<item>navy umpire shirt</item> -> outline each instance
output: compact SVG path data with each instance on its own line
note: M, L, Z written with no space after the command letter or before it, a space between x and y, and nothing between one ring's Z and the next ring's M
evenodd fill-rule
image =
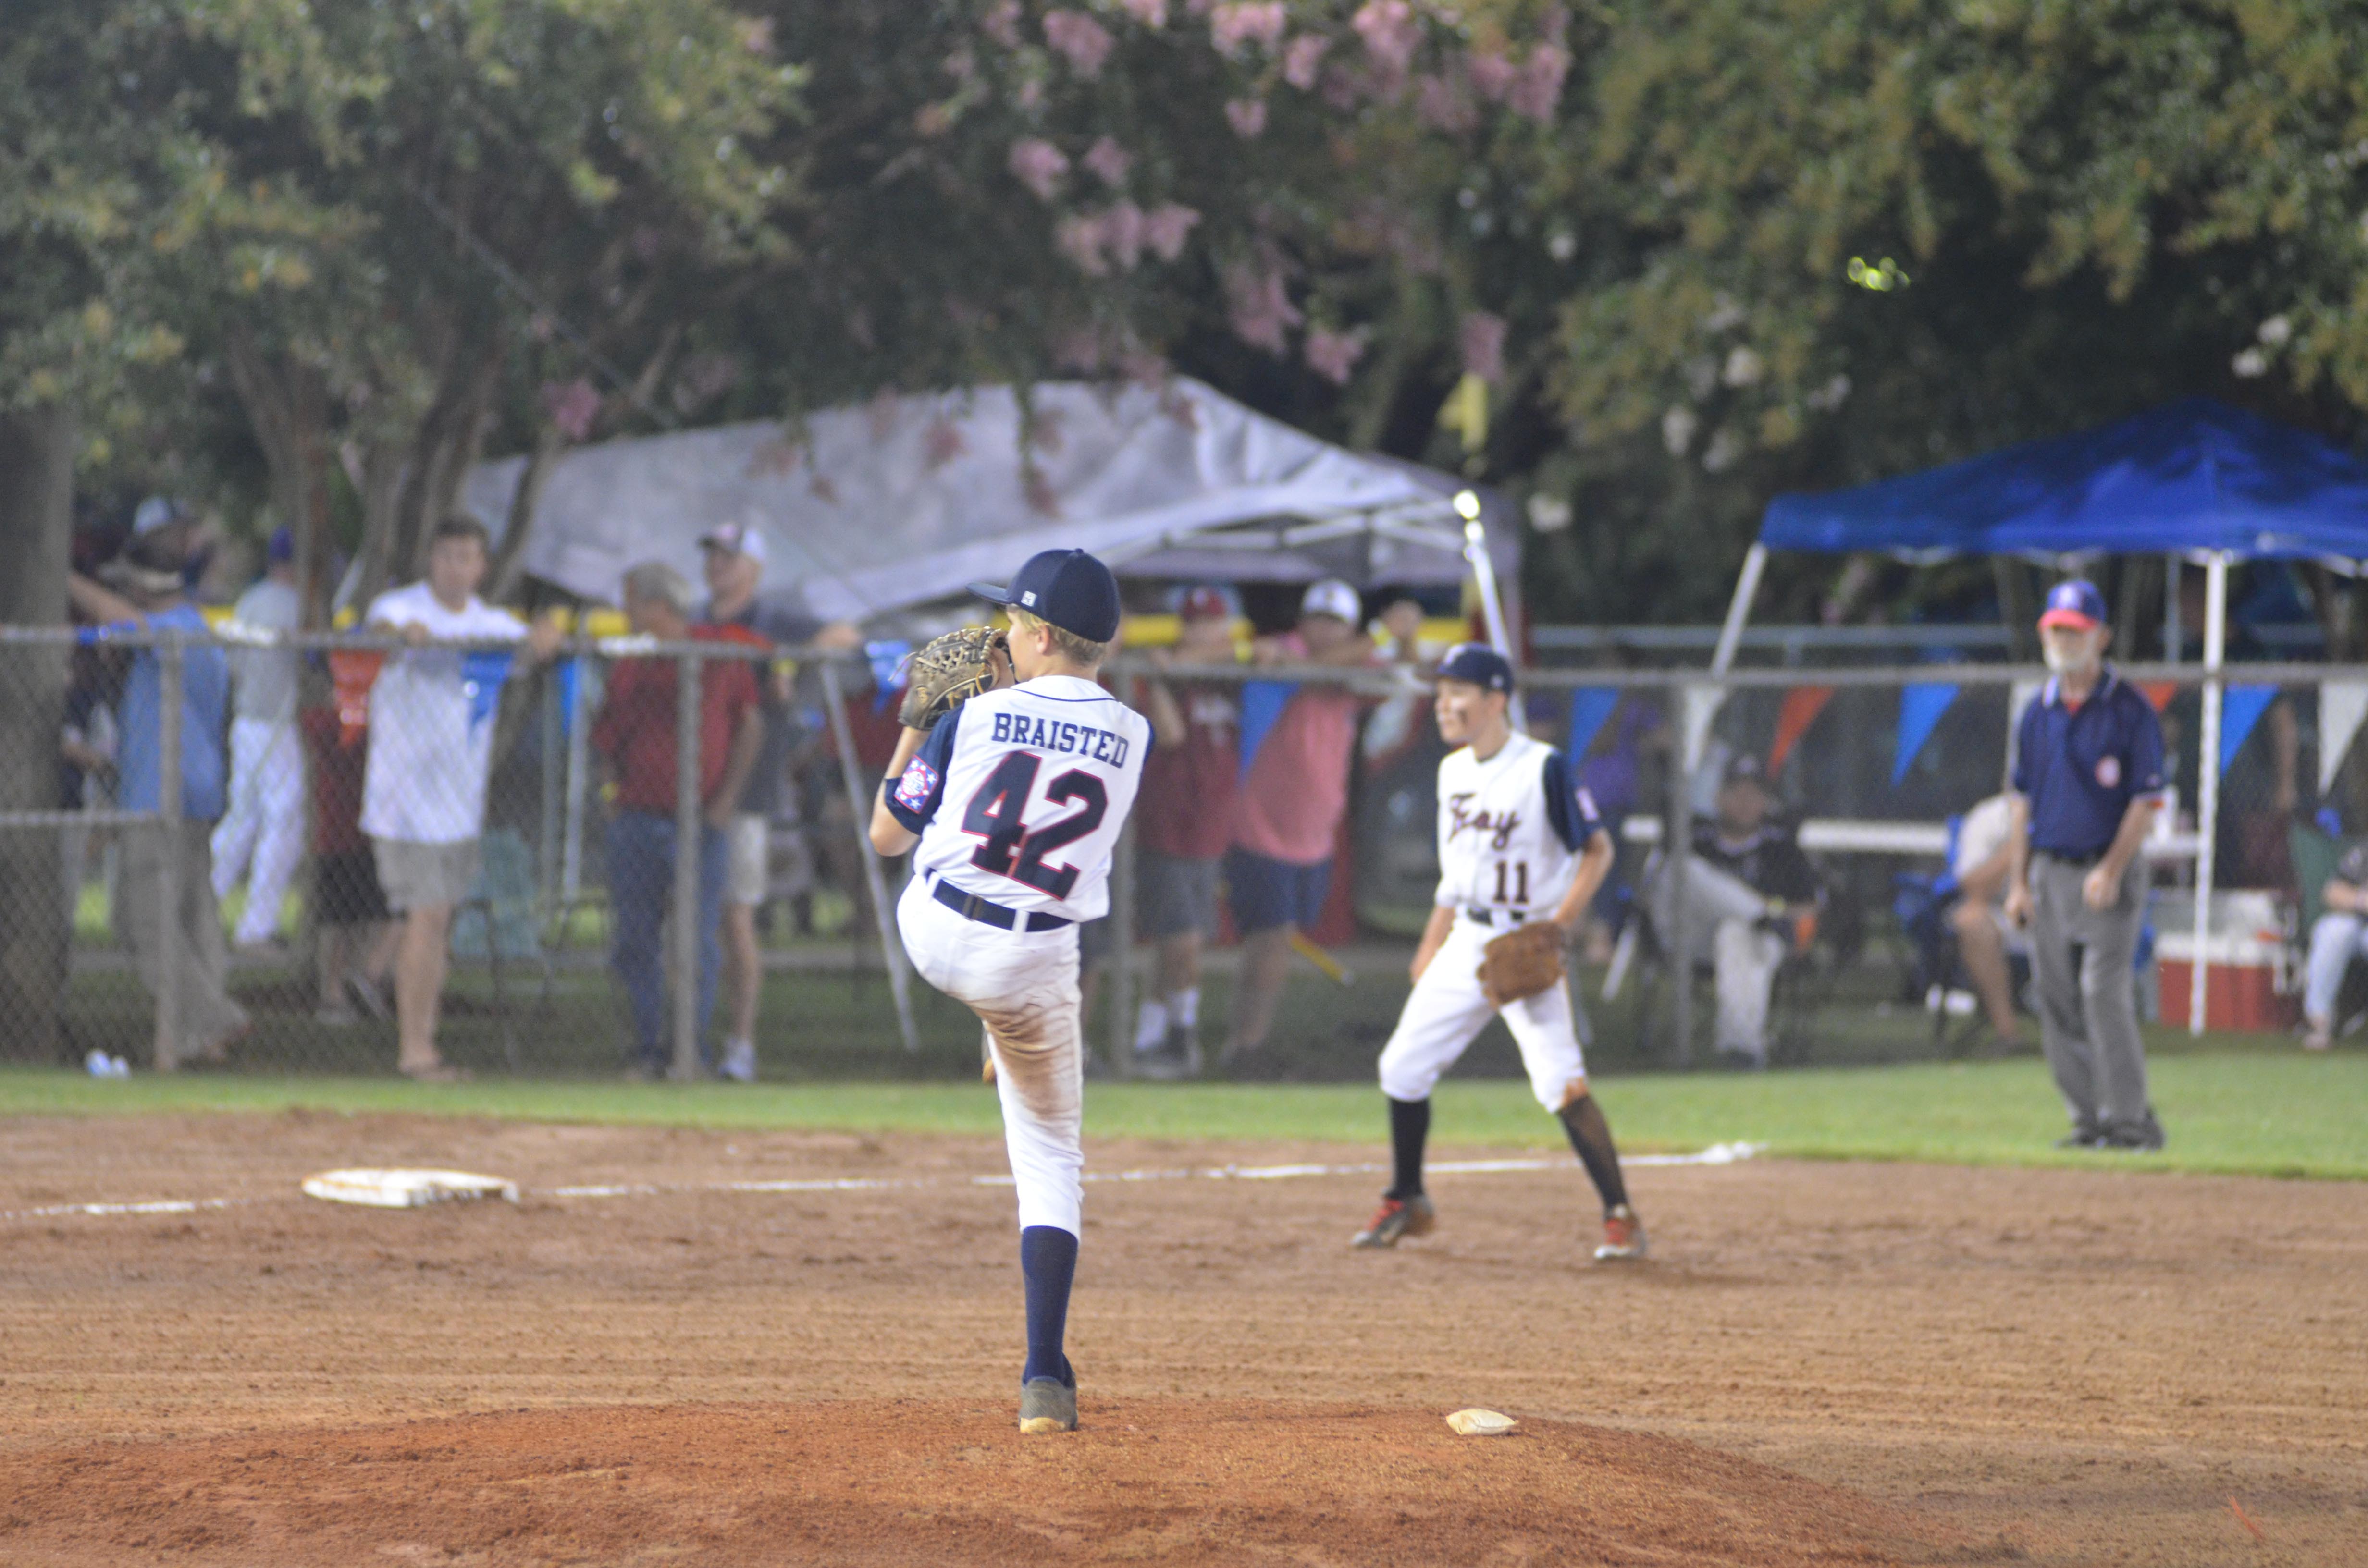
M2030 801L2030 843L2033 848L2066 859L2092 859L2110 848L2132 799L2159 794L2163 790L2164 746L2158 717L2146 697L2107 667L2088 698L2075 709L2063 700L2058 678L2052 678L2021 717L2013 788Z

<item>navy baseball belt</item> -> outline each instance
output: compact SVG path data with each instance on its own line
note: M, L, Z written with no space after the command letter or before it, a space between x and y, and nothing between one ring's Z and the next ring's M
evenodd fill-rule
M2104 848L2078 854L2033 846L2032 853L2056 862L2077 868L2093 867L2103 859L2108 850Z
M1038 912L1024 913L962 891L940 877L935 881L932 895L938 902L968 919L1004 930L1019 930L1029 933L1053 930L1075 924L1072 920Z
M1467 917L1483 926L1494 926L1497 922L1499 915L1509 926L1522 925L1529 918L1527 912L1517 910L1494 911L1476 907L1468 907L1463 911Z

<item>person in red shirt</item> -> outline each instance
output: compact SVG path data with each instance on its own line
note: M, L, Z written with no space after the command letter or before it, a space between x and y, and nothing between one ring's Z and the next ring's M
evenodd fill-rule
M1201 1062L1198 1025L1202 946L1214 930L1220 869L1231 839L1239 770L1237 684L1178 681L1156 675L1142 683L1142 708L1153 723L1156 744L1145 763L1138 807L1138 934L1157 945L1157 971L1155 991L1141 1003L1133 1043L1145 1076L1168 1077L1198 1074ZM1199 585L1187 591L1180 605L1180 633L1175 649L1154 651L1155 664L1222 665L1236 661L1231 605L1219 588Z
M629 993L637 1053L628 1076L644 1081L664 1075L670 1062L662 934L671 898L675 860L678 657L659 654L622 660L610 671L605 702L588 738L614 790L606 837L614 936L612 965ZM700 682L700 810L697 1015L702 1062L712 1068L707 1039L721 964L720 927L726 871L726 830L763 744L763 725L757 678L750 660L735 657L702 660ZM661 563L647 562L624 574L622 602L632 631L666 642L737 642L723 628L692 626L693 590L684 575Z
M1326 903L1336 835L1346 811L1358 722L1366 701L1344 685L1309 683L1294 691L1258 748L1237 793L1225 869L1229 903L1243 942L1242 965L1224 1059L1229 1062L1263 1047L1288 977L1292 933L1314 925ZM1353 586L1329 578L1308 586L1295 631L1259 642L1254 651L1258 662L1367 666L1382 662L1376 646L1360 632L1362 605Z
M349 1025L362 1016L380 1022L393 1017L393 997L389 977L401 928L393 923L369 840L359 827L367 751L367 731L358 726L349 730L336 705L305 708L298 716L313 791L313 918L317 930L318 1018L331 1027Z

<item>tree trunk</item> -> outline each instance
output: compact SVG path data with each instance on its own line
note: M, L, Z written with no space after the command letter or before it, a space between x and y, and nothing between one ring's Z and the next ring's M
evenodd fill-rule
M1991 565L2002 619L2009 629L2012 658L2017 662L2034 663L2041 657L2036 628L2037 608L2028 569L2020 558L1999 555L1991 557Z
M424 571L427 546L435 525L450 513L460 489L482 449L486 416L497 386L502 359L497 335L488 331L475 335L454 333L455 342L441 358L437 394L411 438L388 529L379 550L370 560L363 585L366 598L392 582L413 580Z
M274 511L292 533L303 624L308 630L326 624L328 548L327 537L330 392L326 378L318 369L287 356L266 355L242 325L229 335L229 359L233 380L267 460Z
M538 433L537 443L521 473L503 533L488 573L485 597L489 602L505 602L512 596L519 572L519 562L530 534L532 520L552 469L566 449L566 437L553 426L547 424Z
M58 626L65 622L72 524L74 421L63 410L0 415L0 625ZM45 1063L58 1058L70 929L59 830L0 830L0 1053ZM58 770L68 655L63 645L0 645L0 810L58 810Z

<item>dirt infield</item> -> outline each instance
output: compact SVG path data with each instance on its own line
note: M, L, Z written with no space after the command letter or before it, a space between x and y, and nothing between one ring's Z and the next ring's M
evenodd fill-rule
M1584 1180L1563 1169L1440 1176L1439 1234L1379 1256L1343 1247L1379 1181L1368 1174L1111 1182L1091 1187L1073 1334L1085 1431L1024 1442L1011 1431L1019 1306L1009 1206L996 1145L979 1140L558 1127L298 1114L0 1125L0 1563L966 1562L2351 1563L2368 1551L2368 1197L2360 1187L2137 1175L1758 1163L1635 1173L1656 1256L1635 1268L1594 1268L1579 1250ZM524 1201L398 1213L339 1208L294 1196L295 1178L329 1165L403 1163L483 1168L522 1183ZM1099 1143L1089 1153L1100 1172L1371 1161L1379 1149ZM1440 1415L1478 1403L1524 1418L1513 1438L1455 1438ZM86 1201L222 1200L185 1213L37 1212ZM805 1181L837 1187L723 1191L716 1185Z

